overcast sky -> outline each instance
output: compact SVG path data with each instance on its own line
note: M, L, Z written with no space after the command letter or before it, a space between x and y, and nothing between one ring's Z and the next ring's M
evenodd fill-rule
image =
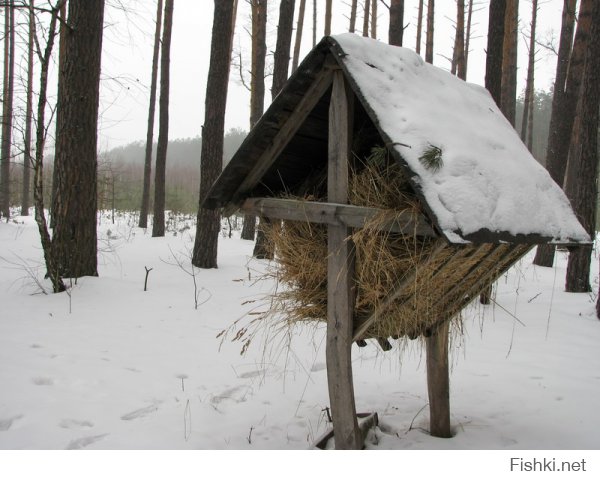
M102 64L103 74L99 149L104 150L131 142L145 139L146 132L154 21L156 6L155 0L128 0L125 4L131 10L126 14L108 5L106 12L106 24ZM199 135L204 116L204 99L209 60L213 7L213 0L175 0L173 34L171 52L170 139L194 137ZM455 0L437 0L436 7L434 54L434 64L448 70L454 37L453 20L457 14ZM481 85L484 81L488 1L476 0L479 5L473 17L473 37L471 44L467 80ZM249 94L241 84L238 70L232 67L225 128L249 128ZM543 40L553 32L556 39L559 35L562 4L560 0L541 0L538 28L538 37ZM246 0L239 0L239 4L234 49L241 52L246 61L245 70L249 70L250 38L244 27L249 28L249 9ZM536 88L547 88L552 84L556 58L540 48L536 74ZM405 46L415 49L417 0L405 0ZM349 0L334 0L332 34L348 31ZM268 22L268 52L274 51L279 1L271 0ZM301 58L308 52L312 45L312 1L308 0ZM388 15L387 8L379 2L378 40L387 41ZM531 1L520 0L520 29L527 34L531 16ZM521 34L519 46L519 83L523 85L526 72L526 42ZM317 0L319 13L317 39L323 35L324 0ZM271 80L267 77L265 107L269 106ZM362 25L362 15L356 25ZM300 2L296 0L296 10Z

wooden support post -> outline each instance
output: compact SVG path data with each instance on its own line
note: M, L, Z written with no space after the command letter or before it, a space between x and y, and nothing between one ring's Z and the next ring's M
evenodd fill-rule
M449 378L448 345L449 321L444 321L426 340L427 381L428 389L430 412L430 434L437 437L448 438L452 437L450 426Z
M328 278L326 359L329 395L332 413L335 443L335 449L361 449L363 443L357 420L352 377L351 351L353 331L354 287L354 250L349 237L350 231L346 226L328 225ZM352 107L348 102L343 73L339 70L334 72L329 114L328 161L328 202L348 203L348 160L350 152L350 140Z

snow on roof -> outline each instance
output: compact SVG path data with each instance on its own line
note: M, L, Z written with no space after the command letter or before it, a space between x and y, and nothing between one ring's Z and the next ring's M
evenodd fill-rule
M539 235L550 238L555 242L588 242L589 237L575 216L567 198L545 169L535 160L497 106L488 91L481 87L463 81L443 70L425 62L414 51L351 34L344 34L331 37L344 51L340 62L358 88L364 100L371 108L381 129L393 143L393 147L402 157L413 174L412 180L420 190L439 227L450 242L466 242L469 235L486 230L493 233L505 232L511 235ZM431 168L420 158L433 147L440 148L442 161L438 168Z

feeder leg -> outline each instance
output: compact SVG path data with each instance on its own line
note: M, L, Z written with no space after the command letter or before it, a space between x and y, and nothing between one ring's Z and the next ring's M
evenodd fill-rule
M427 376L427 380L430 410L430 434L437 437L448 438L452 437L450 426L449 376L448 347L448 342L449 322L445 321L435 330L430 337L426 338Z
M329 395L332 412L335 444L336 449L362 449L362 438L357 421L352 377L351 352L353 333L354 281L354 257L352 243L349 239L350 231L346 226L329 224L328 229L328 287L327 310L328 317L327 328L326 355ZM352 103L347 94L343 73L339 69L333 73L333 83L329 113L328 160L328 202L348 203L348 159L350 155Z

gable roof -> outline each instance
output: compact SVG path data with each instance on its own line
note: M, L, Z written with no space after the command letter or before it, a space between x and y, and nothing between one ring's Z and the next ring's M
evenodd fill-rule
M565 195L543 167L534 159L485 89L465 82L445 71L426 63L412 51L352 34L343 34L325 38L311 51L231 160L205 199L205 207L214 208L239 204L245 197L282 192L291 184L300 182L326 161L327 143L327 115L330 90L314 88L331 65L342 69L362 109L373 123L394 157L404 168L433 225L452 243L477 242L586 243L591 240L576 218ZM277 133L299 118L302 122L279 149L272 146L279 140ZM441 153L441 162L433 169L422 160L423 154L434 147ZM306 118L296 116L300 102L308 102ZM275 158L262 168L267 149Z

